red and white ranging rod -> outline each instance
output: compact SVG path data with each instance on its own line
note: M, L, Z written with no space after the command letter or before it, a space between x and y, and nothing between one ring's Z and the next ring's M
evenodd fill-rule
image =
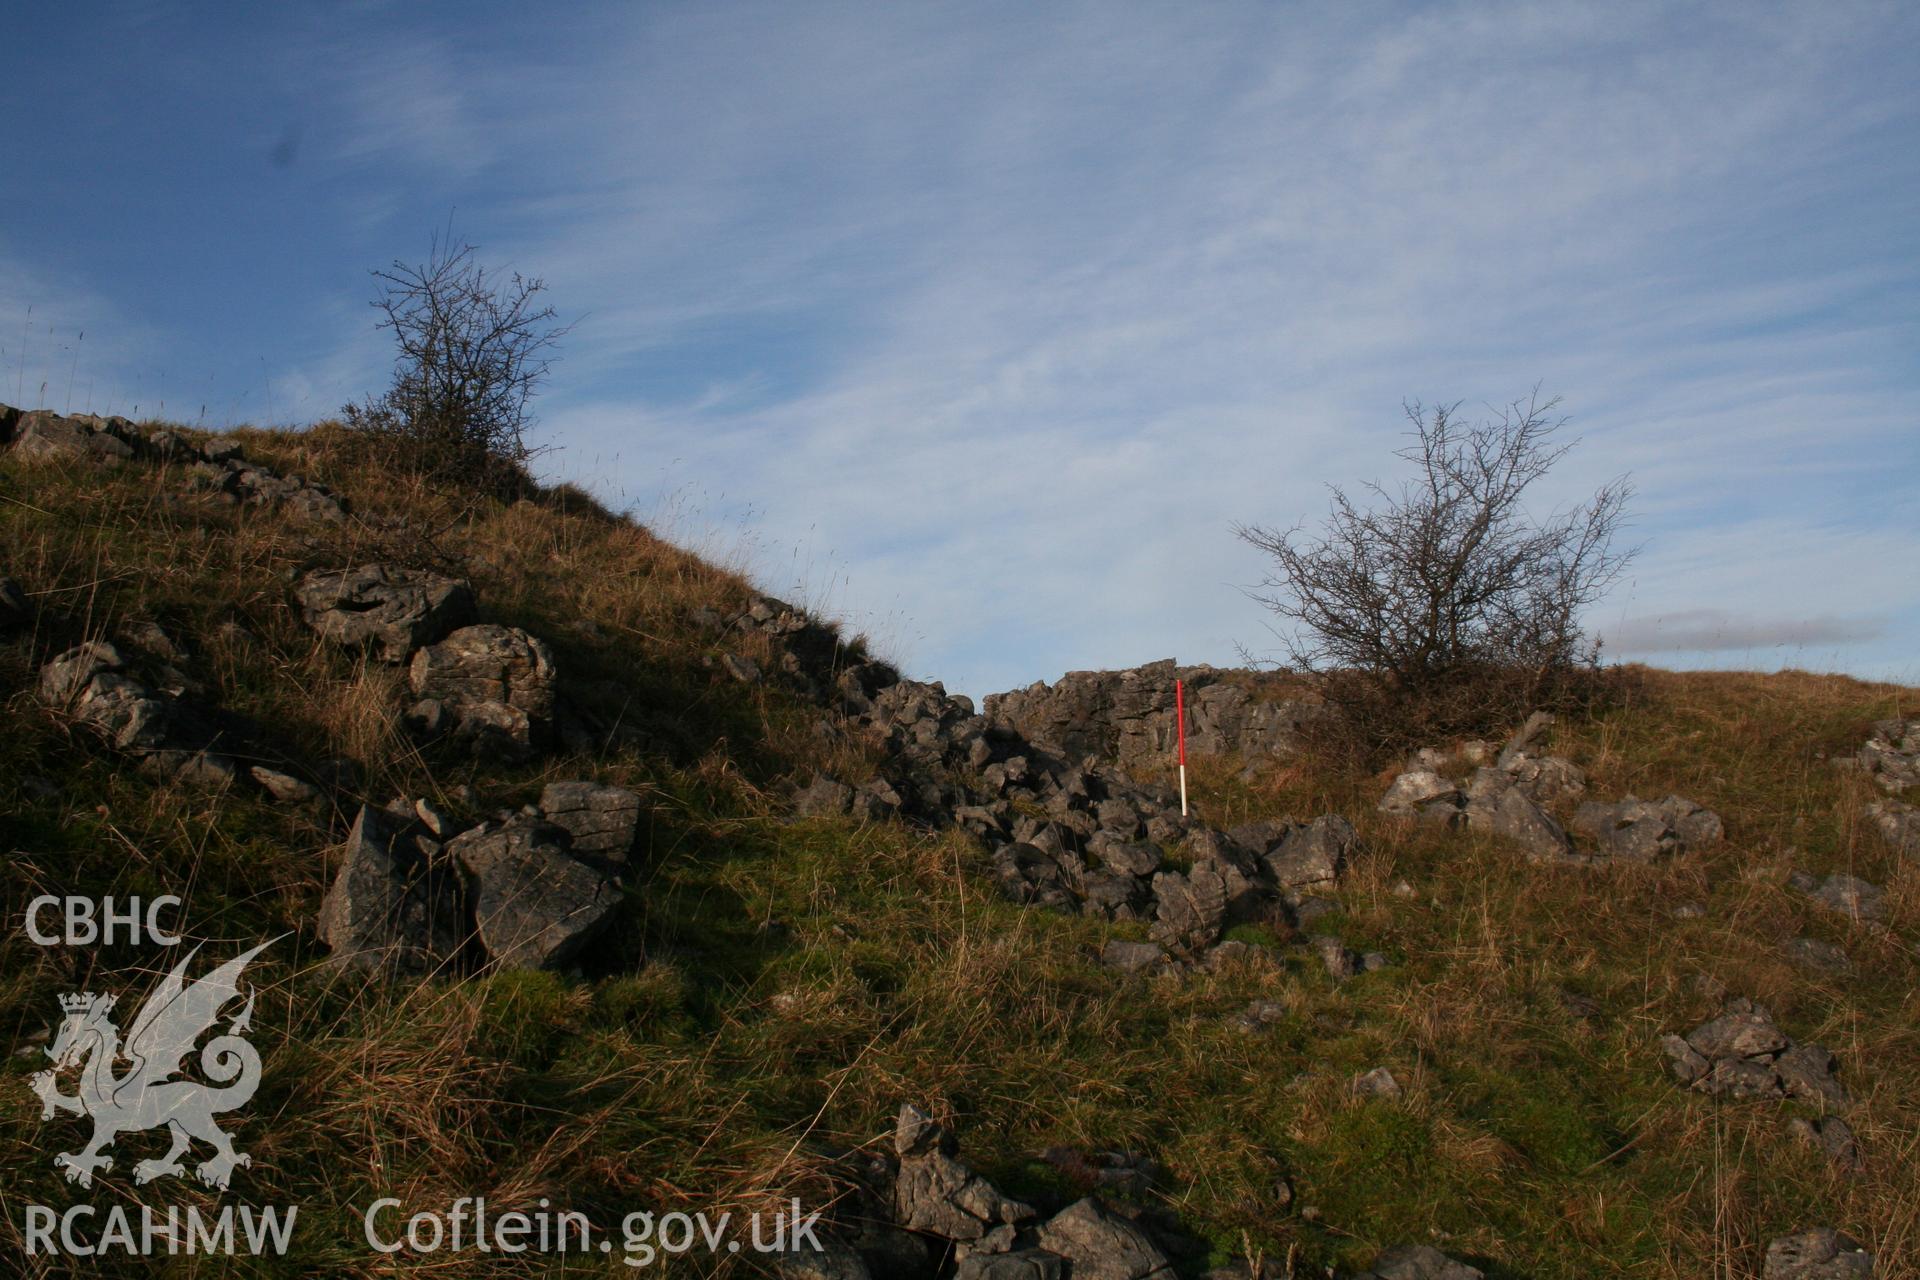
M1176 679L1176 716L1178 751L1178 764L1181 805L1182 817L1188 816L1184 702L1183 681Z

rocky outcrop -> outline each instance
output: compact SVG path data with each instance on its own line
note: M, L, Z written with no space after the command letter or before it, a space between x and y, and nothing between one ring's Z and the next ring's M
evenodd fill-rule
M984 709L988 722L1075 759L1092 757L1128 766L1169 761L1174 751L1175 679L1185 683L1189 752L1202 755L1237 754L1252 758L1285 753L1298 746L1300 728L1321 712L1319 704L1306 701L1267 701L1228 672L1207 666L1179 667L1170 659L1122 671L1070 672L1051 685L1040 682L1025 689L988 696Z
M1834 1077L1836 1062L1832 1054L1821 1046L1798 1044L1776 1025L1771 1014L1764 1006L1741 997L1728 1002L1719 1014L1683 1036L1665 1035L1661 1042L1675 1077L1698 1092L1735 1098L1796 1098L1838 1110L1850 1105L1847 1091Z
M347 517L346 503L325 487L246 460L238 446L229 444L203 448L170 429L146 430L123 418L92 415L61 416L45 410L22 413L0 406L0 415L11 420L11 449L21 456L103 463L162 463L182 465L197 486L230 503L279 508L300 517L339 523Z
M1830 1228L1819 1228L1772 1240L1767 1247L1761 1280L1871 1280L1875 1273L1875 1259L1856 1239Z
M479 754L521 759L548 745L556 703L557 663L549 646L520 628L484 624L458 629L441 642L416 651L409 670L410 687L419 700L407 713L407 725L424 740L450 739Z
M306 573L294 591L303 621L324 638L344 646L370 648L377 657L389 663L404 663L418 648L441 641L456 629L474 622L475 603L467 584L426 570L386 564L372 564L345 570Z

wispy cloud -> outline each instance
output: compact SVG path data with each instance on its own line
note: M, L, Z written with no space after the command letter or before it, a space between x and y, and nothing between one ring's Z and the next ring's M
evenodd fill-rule
M1654 618L1713 625L1750 647L1794 624L1859 671L1905 671L1920 622L1920 524L1897 516L1920 480L1915 421L1920 106L1898 53L1920 36L1920 15L1888 5L1477 4L1286 10L1279 6L737 5L589 9L560 25L502 9L451 34L389 7L280 57L313 102L298 165L353 225L352 235L311 249L337 258L339 352L284 357L282 385L315 402L383 371L358 305L368 245L405 233L404 254L451 208L490 258L545 276L577 327L545 402L557 469L654 508L663 494L708 493L712 528L751 528L751 560L770 588L828 596L857 623L892 633L910 667L977 694L1082 666L1165 656L1222 661L1262 642L1264 617L1239 591L1264 569L1228 532L1236 519L1282 524L1324 509L1324 484L1382 477L1402 429L1401 399L1501 401L1539 384L1562 395L1585 442L1539 498L1567 503L1618 471L1636 473L1642 561L1594 622L1617 638Z
M1630 619L1604 633L1611 651L1624 655L1675 653L1728 653L1774 648L1818 648L1855 645L1882 638L1888 631L1884 619L1822 615L1811 617L1780 615L1765 617L1735 614L1719 609L1680 610L1663 616Z

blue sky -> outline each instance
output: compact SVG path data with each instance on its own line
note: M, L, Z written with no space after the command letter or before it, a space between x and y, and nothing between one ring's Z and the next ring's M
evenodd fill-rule
M199 6L14 6L0 135L0 400L201 421L309 422L382 385L391 356L371 322L369 268L422 255L448 218L486 261L542 276L574 329L539 406L548 475L579 479L673 535L752 570L765 587L849 619L917 674L978 695L1083 668L1270 649L1264 615L1241 594L1263 567L1229 532L1234 521L1285 524L1324 510L1324 484L1392 478L1403 400L1501 402L1540 386L1561 397L1583 442L1539 496L1564 504L1621 471L1635 474L1640 561L1590 620L1616 654L1675 666L1814 667L1920 682L1920 100L1912 82L1920 9L1831 4L760 4Z

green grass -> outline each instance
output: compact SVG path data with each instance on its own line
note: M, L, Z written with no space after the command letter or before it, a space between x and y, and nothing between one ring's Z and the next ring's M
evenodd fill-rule
M235 1186L247 1202L301 1204L298 1256L278 1265L172 1259L153 1274L386 1274L415 1264L369 1255L354 1210L385 1194L425 1208L477 1193L499 1206L550 1198L610 1224L632 1208L741 1208L827 1193L831 1151L881 1139L902 1099L953 1122L969 1159L1013 1194L1055 1204L1076 1192L1035 1156L1052 1144L1146 1152L1166 1170L1157 1197L1205 1244L1190 1271L1250 1248L1308 1274L1365 1263L1384 1244L1430 1241L1500 1277L1753 1275L1768 1237L1826 1222L1868 1238L1893 1276L1920 1250L1920 1034L1913 1004L1920 883L1859 822L1866 785L1830 765L1914 693L1830 677L1646 674L1629 705L1556 731L1553 745L1589 769L1593 796L1685 794L1724 814L1728 844L1660 866L1597 872L1531 866L1486 839L1377 822L1371 806L1386 782L1301 760L1242 779L1239 762L1200 762L1193 795L1211 821L1343 811L1367 841L1320 928L1394 957L1394 967L1335 986L1309 955L1179 980L1122 978L1096 963L1103 941L1139 930L1024 910L993 896L984 852L960 836L783 816L779 787L821 769L857 780L876 766L870 747L816 738L817 709L776 690L743 688L706 667L717 641L685 622L695 608L744 600L747 586L626 526L538 505L457 504L390 478L333 471L321 438L249 436L249 448L341 487L363 515L404 521L315 530L177 495L146 472L71 470L0 457L0 547L43 613L36 633L0 640L0 849L8 920L36 893L181 893L209 955L290 931L262 963L255 1027L268 1072L236 1135L256 1161ZM614 778L648 797L647 851L612 934L573 974L503 974L413 988L375 988L325 969L311 919L331 874L340 816L154 786L36 705L30 684L49 652L138 616L160 619L193 650L189 674L285 759L352 758L368 799L427 794L474 813L523 800L554 776ZM498 769L419 755L398 736L395 675L314 644L287 607L288 574L305 564L403 552L471 575L487 616L523 624L557 645L565 670L627 690L647 737L612 756ZM1798 1104L1718 1103L1670 1084L1655 1040L1712 1012L1701 976L1769 1003L1788 1032L1839 1053L1868 1165L1844 1180L1785 1136ZM51 1023L57 994L91 983L120 989L173 963L158 947L80 954L31 946L16 929L0 941L0 1018L18 1046ZM41 1123L17 1055L0 1072L0 1248L17 1248L21 1205L75 1203L49 1158L84 1139L77 1119ZM1828 918L1785 886L1789 869L1851 870L1890 886L1890 931L1882 937ZM1858 971L1839 981L1793 967L1779 946L1800 931L1842 943ZM128 1136L97 1200L136 1198L126 1173L152 1139ZM1404 1085L1397 1101L1355 1099L1350 1079L1385 1064ZM539 1260L467 1256L456 1274L546 1274ZM1230 1024L1253 998L1282 1001L1287 1016L1258 1035ZM214 1204L198 1187L162 1182L137 1198ZM1588 1023L1562 1007L1560 990L1592 996L1602 1012ZM1708 906L1705 919L1672 921L1666 908L1685 897ZM568 1274L630 1273L598 1259L569 1259ZM1274 931L1245 927L1232 936L1274 944Z

